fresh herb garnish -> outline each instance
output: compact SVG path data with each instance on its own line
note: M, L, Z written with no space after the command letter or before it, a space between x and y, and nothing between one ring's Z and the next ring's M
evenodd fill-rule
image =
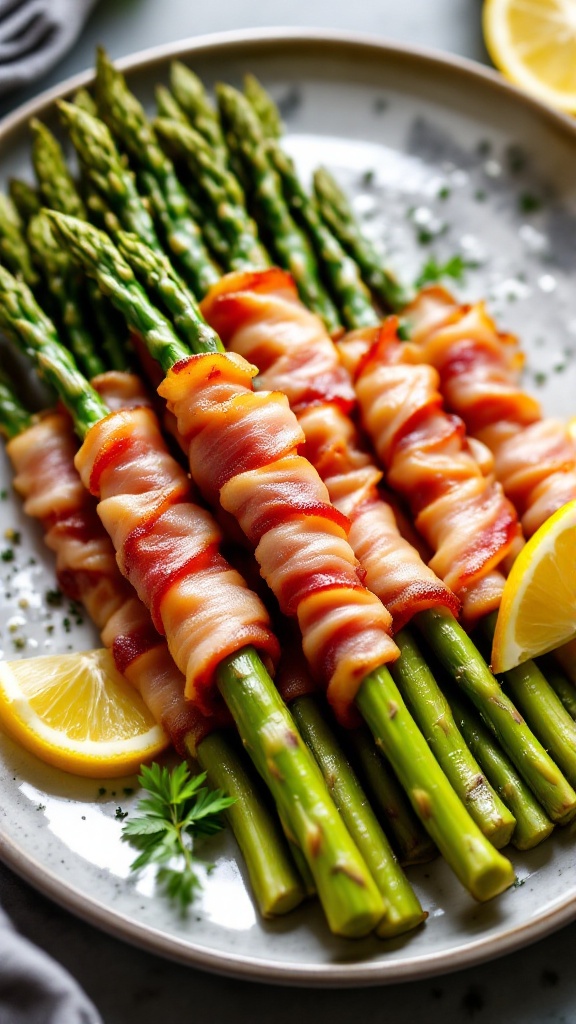
M143 766L138 780L148 795L139 801L136 810L141 814L126 821L122 830L123 838L141 851L130 867L135 872L150 864L158 865L156 880L159 888L185 912L193 900L200 883L195 868L199 862L194 853L195 840L213 835L222 829L221 813L235 801L220 790L211 790L204 786L206 772L192 778L186 764L182 762L171 771L155 763L150 767Z
M466 269L472 268L477 265L472 261L468 260L459 255L455 255L442 264L433 257L426 262L415 284L418 289L423 287L428 284L437 282L444 277L450 277L458 282L462 281Z

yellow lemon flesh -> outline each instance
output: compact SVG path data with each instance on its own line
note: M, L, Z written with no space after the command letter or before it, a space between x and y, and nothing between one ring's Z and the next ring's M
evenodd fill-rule
M565 505L547 520L527 543L515 561L505 585L495 631L492 654L492 667L495 672L503 672L527 660L548 652L576 637L576 500Z
M567 112L576 112L576 0L486 0L483 10L483 28L486 45L494 64L518 86L552 106Z
M47 763L75 774L97 778L121 776L137 771L141 763L153 759L168 745L168 737L156 721L133 686L117 671L109 650L98 649L85 652L0 662L0 725L21 745Z

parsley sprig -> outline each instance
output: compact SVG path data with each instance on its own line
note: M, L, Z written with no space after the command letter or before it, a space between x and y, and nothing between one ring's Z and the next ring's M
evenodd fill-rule
M142 766L139 782L148 795L139 800L136 809L140 816L128 818L122 829L123 838L141 851L132 864L130 870L137 871L150 864L158 865L156 880L159 889L185 913L202 884L195 870L200 861L195 857L195 840L216 834L223 828L221 813L235 801L220 790L211 790L204 785L206 772L192 777L186 763L182 762L172 770L154 763L151 767Z
M448 277L458 282L462 281L466 270L477 267L477 263L472 260L466 259L460 255L455 255L442 264L433 257L428 260L423 267L414 285L418 290L428 284L434 283L440 280L444 277Z

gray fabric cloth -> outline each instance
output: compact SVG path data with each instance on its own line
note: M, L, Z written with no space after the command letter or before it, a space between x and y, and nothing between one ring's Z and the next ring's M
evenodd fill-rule
M101 1018L92 1004L71 976L53 959L15 931L5 914L0 910L0 1024L102 1024Z
M0 95L34 82L56 62L74 42L96 0L0 0Z

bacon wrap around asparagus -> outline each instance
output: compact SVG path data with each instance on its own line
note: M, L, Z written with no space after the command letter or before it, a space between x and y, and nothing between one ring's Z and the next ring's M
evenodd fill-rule
M347 540L349 520L330 503L327 489L310 463L296 452L305 439L284 394L253 390L252 379L257 370L238 354L210 353L182 359L168 374L159 391L177 417L179 433L187 440L191 473L206 498L234 515L252 544L263 575L285 614L297 616L303 639L303 648L314 677L326 687L329 700L340 720L350 722L354 719L352 704L365 675L399 655L390 635L391 617L378 598L363 586L363 574Z
M259 389L283 390L307 439L304 452L325 483L333 505L350 520L349 543L366 572L366 586L377 595L392 614L395 629L399 629L418 611L443 604L456 614L460 603L421 559L417 551L400 535L393 511L377 491L383 474L362 446L350 414L357 403L351 379L321 321L302 305L291 276L274 268L250 274L228 274L211 291L202 305L204 314L228 348L255 364L260 372L256 382Z
M411 362L411 353L397 337L397 319L389 318L381 327L352 332L338 343L345 363L355 375L355 385L364 425L374 444L379 457L388 470L388 482L409 504L417 526L434 553L430 565L462 601L465 618L469 621L498 607L505 578L496 569L516 541L519 531L516 514L499 485L484 475L467 446L462 421L444 411L438 388L438 374L431 366Z
M437 287L423 290L406 312L413 327L411 343L416 347L420 358L436 367L440 375L441 387L447 403L463 420L468 431L487 445L494 455L496 474L509 498L517 509L526 535L531 536L545 520L566 502L576 499L576 447L563 422L553 419L543 419L539 403L518 386L518 376L523 360L515 337L499 332L482 302L471 305L459 305L449 292Z
M154 412L146 407L112 412L91 429L76 457L75 463L86 488L99 499L98 513L112 539L120 571L132 583L142 602L149 608L155 628L166 637L173 659L186 677L186 694L204 714L211 714L219 697L214 683L217 666L225 657L251 644L274 663L278 655L278 643L271 630L268 615L261 601L248 589L243 579L220 554L221 533L212 515L193 501L189 478L167 450Z
M7 451L16 474L15 487L24 499L24 511L41 521L46 531L45 541L56 554L61 589L70 597L81 602L101 632L103 643L112 650L117 668L132 682L181 755L185 757L184 737L196 747L211 730L228 723L229 717L219 707L217 715L207 719L184 696L184 678L173 662L164 639L155 630L148 613L118 569L112 544L96 513L95 503L82 484L73 462L78 445L69 416L61 411L47 414L7 444ZM108 404L118 407L147 402L141 383L133 375L111 372L100 376L93 382Z

